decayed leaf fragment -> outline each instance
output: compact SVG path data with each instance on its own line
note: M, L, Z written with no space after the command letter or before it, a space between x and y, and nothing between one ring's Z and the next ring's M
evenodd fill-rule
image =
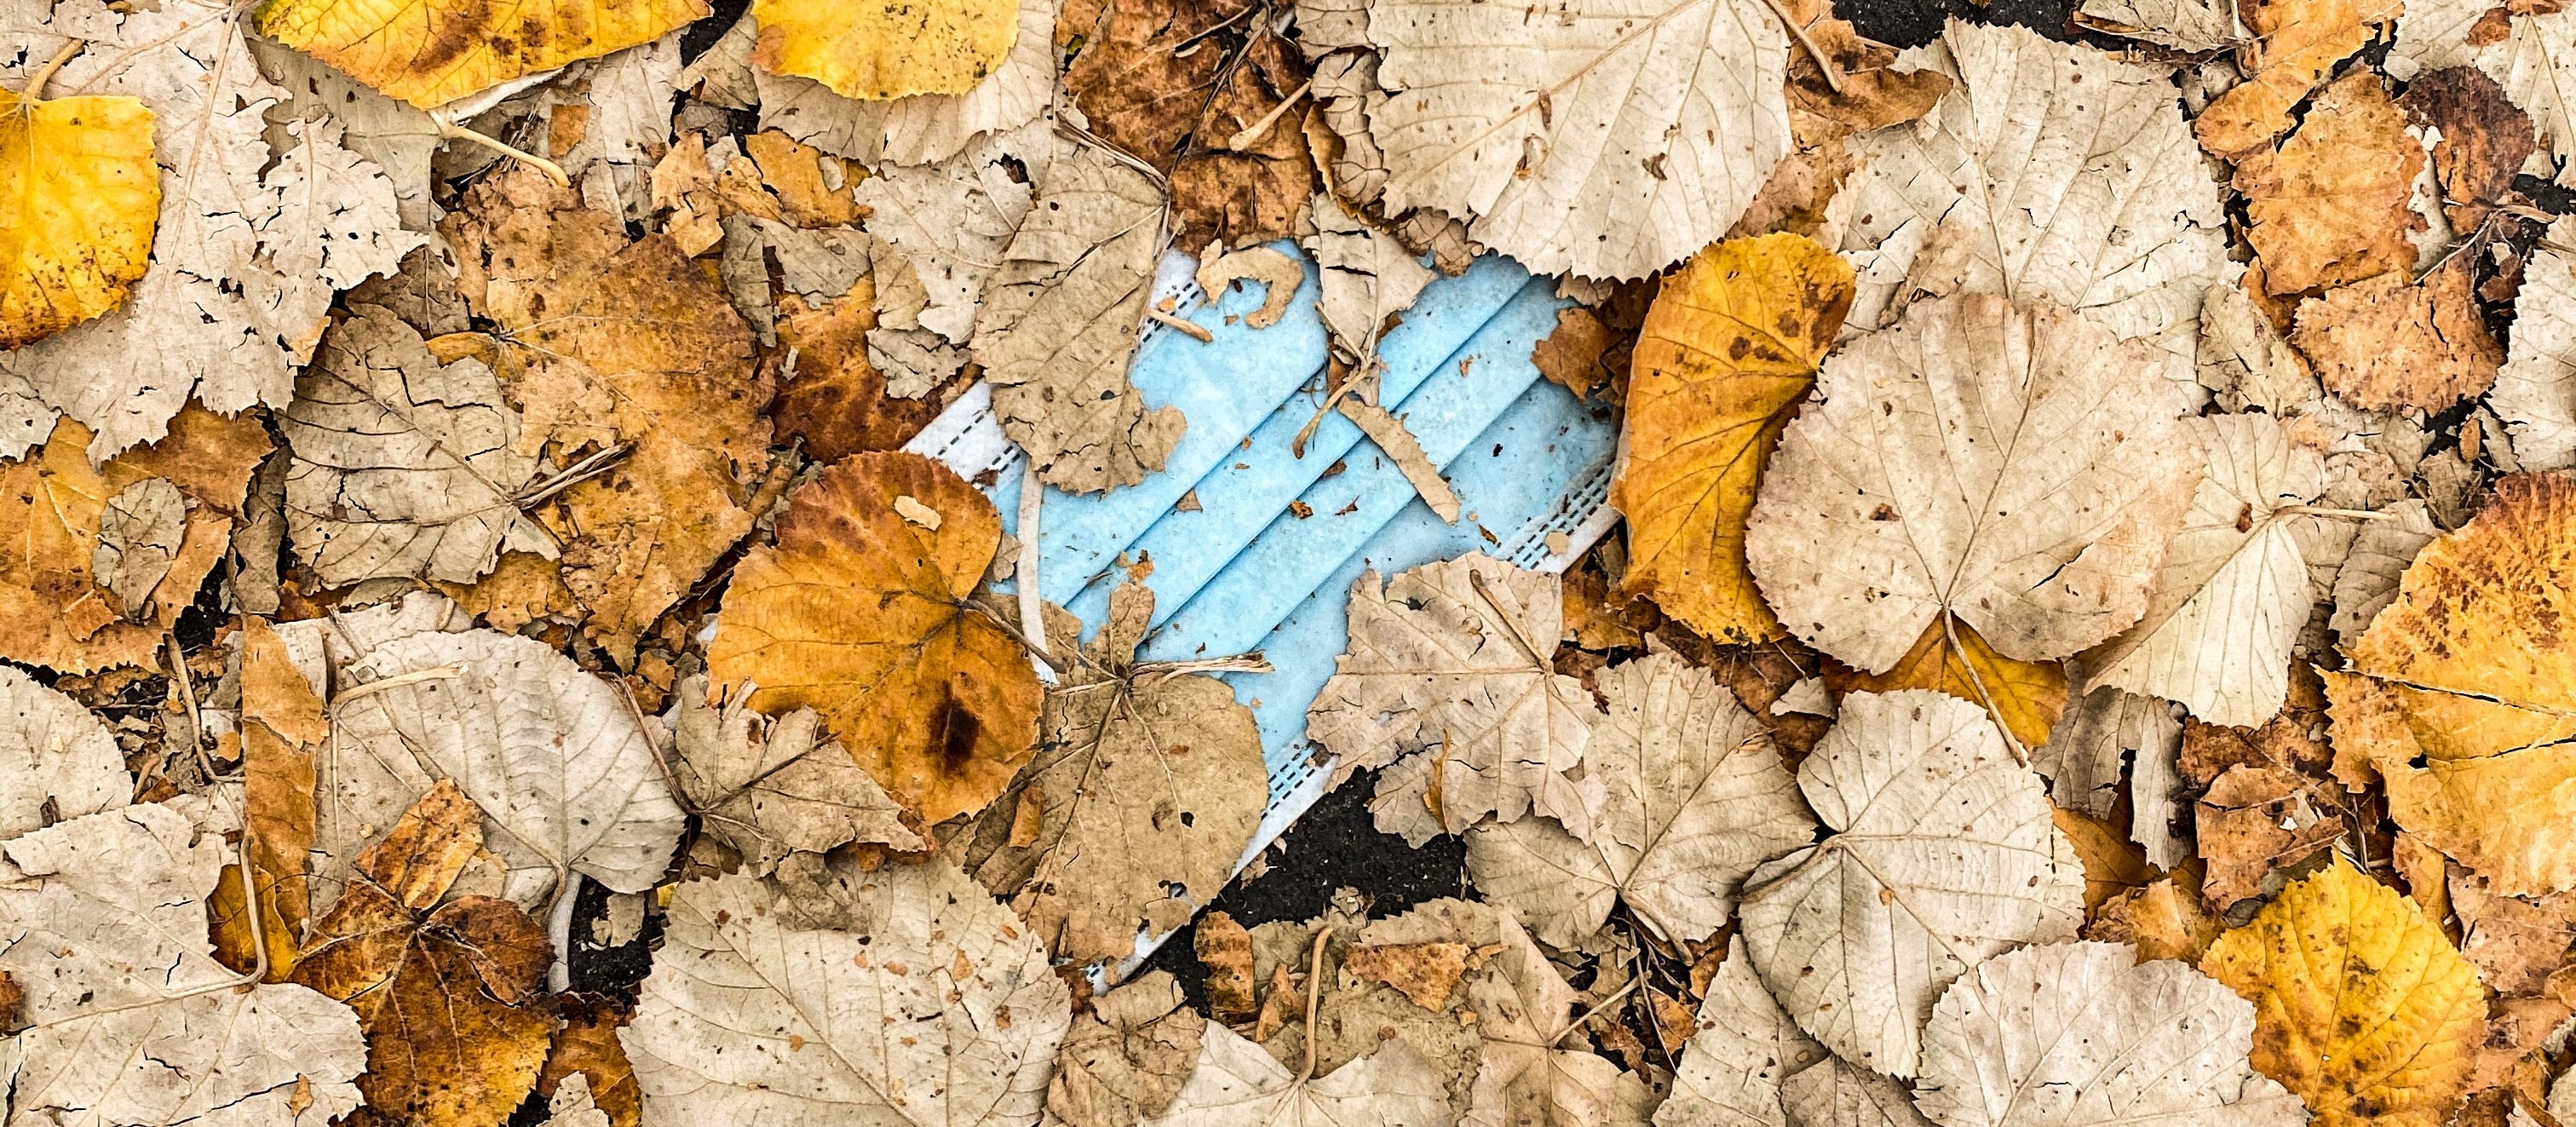
M1753 642L1780 636L1780 625L1755 588L1743 556L1745 527L1770 453L1840 331L1855 285L1850 266L1810 238L1784 234L1722 242L1703 251L1663 282L1641 330L1631 366L1619 471L1610 502L1627 519L1629 562L1622 585L1714 641Z
M1140 927L1157 936L1181 925L1225 884L1261 816L1268 793L1259 735L1251 711L1235 700L1233 688L1212 677L1138 665L1134 654L1152 619L1152 590L1131 582L1110 592L1107 621L1088 646L1081 645L1079 623L1058 619L1049 631L1051 652L1078 656L1046 699L1034 759L966 840L961 861L981 883L1009 900L1055 957L1079 963L1130 956ZM1032 803L1038 810L1034 837L1023 842L1018 815Z
M1941 1127L2075 1127L2171 1121L2249 1127L2297 1127L2308 1119L2297 1098L2254 1070L2248 1059L2256 1032L2255 1007L2192 967L2169 961L2143 962L2126 946L2085 942L2031 947L1990 958L1951 986L1934 1008L1927 1028L1917 1106Z
M2275 150L2254 152L2239 164L2232 186L2246 197L2250 223L2245 236L2261 260L2270 293L2286 295L2320 287L2347 284L2414 265L2416 251L2407 236L2424 223L2409 207L2412 186L2426 159L2423 146L2407 133L2405 116L2389 98L2377 74L2365 68L2331 84L2315 98L2296 131Z
M1559 643L1561 604L1557 578L1526 571L1477 553L1419 567L1383 582L1372 570L1353 583L1350 601L1350 644L1308 712L1308 736L1340 758L1342 776L1362 767L1388 767L1407 755L1425 755L1409 790L1391 790L1382 779L1378 802L1425 802L1438 795L1431 812L1446 832L1461 832L1490 812L1506 823L1534 813L1555 819L1577 838L1588 839L1606 791L1598 778L1577 781L1568 775L1581 762L1597 710L1577 680L1554 672L1549 660Z
M1141 1118L1161 1115L1180 1093L1196 1066L1210 1022L1190 1006L1171 974L1157 969L1094 999L1090 1013L1075 1022L1062 1043L1057 1070L1049 1085L1046 1106L1050 1116L1074 1127L1131 1127Z
M2240 66L2249 77L2211 101L2194 122L2194 131L2203 147L2222 158L2239 158L2293 127L2290 110L2331 73L2338 62L2361 48L2369 36L2368 26L2388 18L2375 5L2367 11L2355 0L2261 0L2243 5L2241 15L2251 35L2240 53Z
M242 873L227 870L228 884L214 889L214 938L219 956L235 967L254 966L258 953L249 928L265 929L270 981L285 981L293 969L310 914L311 889L308 871L316 826L317 757L331 733L322 700L297 667L285 642L265 620L245 617L240 635L240 731L243 772L242 853L258 895L260 919L249 919L237 883Z
M428 0L417 5L380 0L269 0L257 9L259 31L324 61L388 95L427 110L518 78L659 39L710 12L705 0L559 0L533 12L459 0Z
M1070 1022L1070 996L1020 922L949 862L936 859L917 865L890 865L859 878L845 929L813 929L789 920L772 885L740 874L681 884L668 910L665 938L631 1024L619 1031L644 1096L645 1123L654 1127L723 1122L749 1109L794 1120L824 1122L856 1113L887 1123L935 1127L1031 1127L1041 1116L1056 1055Z
M1043 695L1017 636L968 600L998 547L1001 523L991 503L947 467L913 453L867 453L836 463L790 496L775 546L755 547L736 565L708 652L709 672L720 685L756 684L750 705L773 715L811 706L886 790L929 824L985 807L1032 756ZM941 515L936 532L904 519L893 503L906 496Z
M0 348L15 348L117 307L148 265L160 203L159 171L153 160L154 113L139 99L128 96L68 97L42 101L35 88L24 92L0 91L0 183L0 253L12 266L0 279Z
M2109 330L2066 309L1965 294L1912 306L1898 326L1856 338L1821 369L1816 399L1786 430L1748 527L1745 553L1764 594L1790 633L1865 672L1886 672L1946 613L1970 625L2002 655L2030 662L2060 658L2114 636L2144 613L2155 570L2182 521L2202 461L2196 442L2176 418L2184 405L2145 343L2116 341Z
M229 852L218 833L200 832L181 812L156 802L98 813L14 838L0 846L0 918L12 921L0 946L0 967L23 993L14 1014L25 1030L0 1045L14 1067L8 1107L16 1118L130 1125L188 1122L227 1127L282 1123L318 1127L361 1106L356 1079L366 1066L366 1045L351 1009L300 985L250 984L211 957L203 896L214 886Z
M555 1018L536 1004L553 951L542 928L515 904L491 896L465 895L442 901L482 843L480 811L451 781L441 780L398 820L386 837L359 854L358 873L330 912L317 920L293 980L353 1006L369 1039L369 1066L359 1085L373 1111L405 1122L440 1127L486 1127L504 1121L534 1088L551 1039Z
M2395 270L2301 301L2290 340L2307 356L2323 386L2354 405L2371 409L2411 409L2437 413L2483 392L2496 380L2506 355L2489 330L2473 294L2472 256L2464 254L2450 258L2419 281L2410 282L2404 270Z
M1978 961L2015 944L2072 938L2082 918L2084 877L2073 848L2053 825L2042 779L2015 759L1982 709L1944 694L1911 690L1887 694L1855 694L1842 700L1838 722L1799 768L1800 788L1833 837L1754 870L1739 898L1739 914L1754 968L1802 1028L1845 1059L1892 1076L1916 1074L1921 1027L1941 990Z
M1607 700L1608 714L1595 720L1584 754L1587 777L1602 780L1609 793L1588 843L1543 818L1484 824L1469 831L1468 868L1487 897L1519 913L1543 943L1570 950L1597 931L1618 901L1660 937L1675 944L1704 940L1727 920L1739 882L1758 864L1812 841L1815 826L1767 733L1710 675L1667 652L1596 672L1593 686Z
M919 94L961 95L970 91L1006 59L1018 35L1017 5L1011 0L912 0L848 6L828 0L756 0L750 11L760 30L752 60L768 72L812 78L847 98L889 100Z
M2511 477L2497 483L2495 499L2463 528L2426 546L2405 574L2397 597L2348 648L2352 676L2337 679L2333 719L2337 749L2367 762L2386 783L2391 818L2486 879L2497 893L2534 895L2576 888L2576 781L2576 748L2563 742L2576 735L2576 648L2560 637L2558 624L2576 587L2576 481L2548 472Z
M2320 1127L2372 1124L2430 1127L2443 1123L2465 1091L2473 1053L2485 1029L2486 1002L2477 974L2412 902L2340 860L2289 887L2247 925L2223 935L2202 961L2202 969L2254 1003L2256 1024L2252 1053L2253 1066L2303 1098Z

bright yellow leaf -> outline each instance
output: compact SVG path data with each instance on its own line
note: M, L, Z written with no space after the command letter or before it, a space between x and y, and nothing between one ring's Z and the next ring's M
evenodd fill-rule
M921 94L964 94L997 68L1016 42L1019 14L1015 0L873 0L865 4L841 0L754 0L751 11L760 29L753 61L768 72L813 78L848 98L882 100Z
M1852 268L1828 249L1801 235L1776 234L1724 242L1705 249L1664 283L1639 333L1626 403L1625 457L1611 499L1628 523L1631 563L1624 582L1629 593L1649 595L1662 610L1714 641L1740 643L1779 638L1782 628L1755 588L1745 560L1744 534L1765 465L1796 405L1805 397L1854 297Z
M111 310L126 301L129 285L146 272L161 198L154 158L152 113L139 98L98 96L37 100L0 89L0 348L15 348Z
M1936 619L1908 652L1884 674L1872 675L1837 665L1828 668L1828 685L1841 693L1860 691L1882 693L1912 688L1937 690L1985 706L2027 750L2044 745L2067 700L2067 681L2061 664L2024 662L1998 653L1966 622Z
M2251 1057L2255 1068L2303 1097L2319 1126L2439 1127L2465 1093L2474 1053L2486 1026L2486 996L2475 969L2410 900L2340 861L2290 886L2247 925L2220 936L2200 965L2254 1004L2257 1024Z
M267 0L256 14L259 31L328 63L390 96L427 110L521 77L653 41L710 13L706 0L528 0L510 5L481 0Z

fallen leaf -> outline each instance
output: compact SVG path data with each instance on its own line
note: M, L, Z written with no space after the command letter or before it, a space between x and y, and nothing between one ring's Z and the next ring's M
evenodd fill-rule
M1809 238L1785 234L1727 241L1704 250L1663 283L1638 337L1627 394L1620 469L1610 502L1627 520L1629 563L1622 590L1651 597L1660 609L1715 641L1750 642L1778 637L1781 627L1756 590L1744 558L1745 528L1773 446L1815 381L1815 373L1841 326L1854 286L1850 267Z
M1200 918L1193 930L1193 951L1205 969L1210 1011L1221 1021L1234 1024L1258 1011L1253 974L1253 955L1249 931L1224 911L1213 911Z
M2108 329L2065 310L1981 294L1915 305L1897 327L1857 338L1822 368L1814 402L1786 429L1747 531L1746 554L1761 590L1792 634L1865 672L1884 673L1946 612L1972 627L2001 655L2028 662L2060 658L2114 636L2144 613L2156 567L2182 522L2201 458L2148 345L2116 342Z
M9 272L0 276L0 347L16 348L118 307L147 268L160 202L159 169L152 163L154 113L132 95L42 99L0 89L0 161L17 171L0 190L0 211L10 216Z
M2132 890L2144 887L2160 875L2118 826L2103 818L2052 806L2052 822L2078 859L2084 879L2083 905L2087 919L2093 917L2105 903Z
M1126 375L1154 271L1162 196L1144 175L1089 147L1079 147L1057 162L1028 219L1011 241L976 318L974 354L994 392L994 410L1007 432L1038 464L1045 481L1069 492L1097 492L1141 481L1145 473L1159 470L1187 424L1176 407L1148 408Z
M1048 1088L1046 1106L1049 1118L1076 1127L1132 1127L1138 1120L1162 1115L1179 1096L1199 1060L1209 1022L1188 1005L1179 986L1167 972L1152 971L1094 999L1091 1013L1075 1020L1060 1049L1058 1066Z
M268 981L288 981L311 916L310 855L316 833L316 758L331 735L322 700L296 666L283 640L263 619L245 618L240 636L241 741L244 782L242 854L257 892L262 918L249 920L237 885L243 874L228 869L230 889L220 882L214 890L214 939L219 959L240 968L255 966L258 954L248 930L255 925L267 930Z
M862 452L898 449L936 418L944 403L939 392L955 386L944 382L911 399L894 396L887 375L873 363L871 341L878 326L874 284L864 279L837 300L811 307L797 294L782 295L775 329L781 349L792 351L796 361L785 372L770 414L781 437L794 436L817 461L836 461Z
M2298 1099L2248 1062L2256 1035L2256 1007L2192 967L2169 961L2138 961L2137 952L2121 945L2065 942L2009 952L1982 963L1948 990L1934 1008L1924 1036L1924 1063L1915 1101L1927 1117L1944 1127L2030 1127L2129 1123L2157 1120L2295 1127L2309 1120Z
M647 0L637 3L584 0L552 5L533 15L455 0L431 0L415 7L391 8L361 0L274 0L257 9L259 32L318 58L391 96L426 110L516 79L654 40L710 13L704 0Z
M2511 437L2511 452L2527 470L2563 469L2576 464L2576 318L2566 311L2576 306L2576 255L2543 247L2536 249L2524 265L2522 288L2514 303L2515 313L2508 355L2486 400L2504 422ZM2576 246L2576 221L2551 223L2545 238L2561 246Z
M359 854L353 879L332 909L316 921L293 980L353 1006L369 1039L368 1069L358 1084L374 1113L425 1125L499 1124L533 1091L553 1032L554 1016L529 1003L539 997L552 951L543 929L516 905L492 897L467 895L441 902L481 843L480 811L453 783L443 779L397 821L387 836Z
M2201 146L2220 158L2241 159L2294 127L2291 111L2331 74L2339 61L2359 50L2370 36L2370 27L2394 14L2375 6L2366 10L2353 0L2256 0L2239 7L2241 17L2249 32L2239 53L2238 66L2248 77L2211 101L2193 123Z
M1830 1056L1788 1077L1782 1084L1782 1102L1786 1106L1789 1127L1930 1127L1916 1106L1910 1089L1900 1082Z
M2200 857L2205 861L2204 896L2211 909L2223 911L2240 901L2278 887L2276 873L2303 862L2352 831L2358 818L2345 791L2329 776L2334 754L2324 739L2325 688L2303 667L2296 667L2283 711L2257 729L2216 725L2185 718L2178 765L2185 780L2204 789L2191 815Z
M2239 284L2214 285L2204 292L2200 316L2201 338L2198 361L2198 381L2213 392L2219 407L2232 412L2260 410L2280 419L2311 412L2321 398L2321 388L2301 355L2289 345L2283 330L2257 304L2257 299L2277 305L2261 288L2260 270L2250 271Z
M2082 27L2124 37L2140 39L2183 52L2198 54L2218 50L2243 38L2247 32L2230 0L2084 0L2072 17Z
M749 68L756 87L761 129L778 129L804 144L872 164L883 161L906 165L936 164L965 150L981 135L1011 131L1041 117L1055 95L1058 58L1051 32L1056 23L1061 0L1017 0L1017 30L1007 57L968 92L957 95L923 94L886 101L861 101L845 98L813 80Z
M1686 1041L1675 1068L1672 1091L1654 1114L1654 1127L1786 1127L1782 1082L1829 1059L1823 1047L1808 1038L1772 998L1751 966L1742 935L1730 939L1724 961L1710 980L1698 1013L1696 1031ZM1812 1099L1800 1099L1811 1111L1816 1105Z
M2301 1096L2321 1127L2366 1123L2432 1127L2443 1122L2465 1090L2471 1056L2483 1032L2487 1005L2475 971L2410 901L2339 860L2312 876L2293 883L2246 926L2223 935L2202 961L2202 969L2254 1003L2256 1022L2252 1059L2255 1068Z
M1033 755L1042 697L1036 678L1011 630L967 602L1000 542L999 517L989 501L945 467L912 453L869 453L833 465L788 498L775 547L755 547L736 565L707 655L711 676L720 685L756 684L750 707L775 715L810 706L889 794L929 824L985 807ZM939 532L927 534L891 508L895 496L910 496L942 514Z
M1003 63L1019 34L1016 5L1010 0L900 0L887 4L847 8L820 0L757 0L750 12L760 28L752 62L768 72L815 79L839 94L853 99L891 100L919 94L966 95Z
M2060 663L2019 661L1996 652L1974 628L1946 614L1926 628L1913 647L1883 674L1866 674L1835 662L1827 666L1823 683L1839 693L1866 692L1883 693L1909 689L1931 689L1985 707L2026 749L2048 741L2068 699L2068 679Z
M1475 554L1425 565L1384 581L1372 570L1353 583L1349 606L1350 645L1308 711L1308 737L1338 758L1337 779L1359 769L1389 767L1405 756L1425 754L1422 786L1436 774L1441 798L1438 816L1446 833L1462 831L1490 812L1506 823L1533 813L1554 818L1576 837L1588 839L1606 792L1598 779L1578 781L1568 775L1582 761L1596 707L1576 680L1554 672L1549 663L1560 637L1558 580ZM1381 781L1380 802L1390 801L1390 789Z
M1373 1052L1318 1077L1293 1074L1257 1046L1221 1026L1209 1027L1196 1066L1167 1113L1144 1120L1146 1127L1208 1127L1244 1123L1279 1124L1283 1127L1320 1127L1325 1124L1368 1125L1372 1127L1434 1127L1451 1122L1445 1088L1431 1064L1399 1040L1390 1041Z
M2157 772L2170 777L2181 734L2181 716L2169 703L2107 686L2092 689L2076 699L2044 743L2032 749L2032 766L2049 779L2053 804L2097 818L2111 817L2120 797L2124 772L2134 759L2140 781L2131 788L2140 821L2153 801L2145 784ZM2142 824L2133 831L2154 864L2168 868L2180 858L2171 854L2158 861L2157 848L2165 836Z
M1357 373L1371 370L1379 337L1392 318L1409 308L1435 274L1394 238L1351 215L1331 193L1317 193L1310 202L1315 233L1300 241L1320 271L1318 309L1338 356ZM1542 343L1534 359L1545 371L1547 345Z
M2392 75L2411 82L2424 70L2473 65L2499 84L2514 104L2528 110L2542 146L2563 160L2576 144L2576 114L2554 92L2576 73L2576 53L2566 42L2569 29L2576 26L2557 5L2542 3L2497 5L2486 0L2408 0L2386 65ZM2560 168L2556 177L2565 184L2576 168Z
M705 675L683 677L674 690L672 779L701 818L705 832L722 840L743 857L746 872L765 876L792 852L821 853L854 842L884 845L900 853L921 853L932 848L919 829L906 823L907 815L842 745L824 732L821 718L810 708L798 708L772 722L753 710L741 692L724 702L710 701Z
M614 1127L610 1115L596 1106L586 1077L576 1074L568 1079L548 1099L548 1117L541 1127Z
M667 911L664 939L630 1025L619 1031L654 1123L705 1122L749 1112L810 1117L846 1115L859 1108L887 1122L933 1127L1030 1127L1040 1120L1057 1052L1070 1024L1070 996L1033 936L951 863L935 859L923 864L885 866L855 888L851 930L802 928L785 919L776 893L764 882L738 875L680 884Z
M1814 825L1766 732L1711 676L1667 652L1598 671L1593 687L1607 701L1607 715L1596 718L1583 756L1587 779L1599 779L1609 792L1588 843L1541 818L1478 825L1467 832L1469 873L1491 901L1510 907L1549 946L1572 950L1598 930L1618 902L1659 939L1675 944L1705 940L1728 920L1738 885L1758 864L1813 841Z
M1028 214L1036 191L1025 178L1037 167L1050 165L1053 133L1034 127L979 139L965 151L936 164L920 167L886 166L852 190L857 203L869 209L866 229L889 244L923 289L923 309L914 314L915 324L954 345L971 340L977 307L1012 238Z
M631 1016L631 1007L620 1001L596 995L568 993L557 995L557 1005L564 1019L541 1070L537 1093L551 1098L572 1087L574 1077L580 1077L592 1106L606 1113L609 1123L604 1127L637 1127L641 1117L641 1093L617 1031Z
M2462 955L2478 968L2481 980L2499 997L2539 995L2551 973L2559 969L2576 937L2576 894L2560 893L2534 899L2495 895L2480 887L2477 881L2455 877L2448 882L2448 899L2459 920Z
M1264 293L1261 305L1241 318L1252 329L1264 329L1277 325L1303 281L1303 270L1298 260L1268 246L1256 246L1230 252L1223 251L1223 243L1215 243L1201 257L1194 279L1210 303L1241 281L1259 283Z
M2301 301L2292 341L2307 357L2324 387L2352 404L2369 409L2411 409L2437 413L2489 389L2507 357L2488 330L2473 294L2472 256L2451 258L2418 282L2410 284L2404 271L2393 271Z
M2440 535L2423 500L2398 501L2386 511L2392 518L2363 523L2337 574L2333 590L2333 615L2329 624L2338 638L2347 646L2355 643L2378 613L2396 599L2403 573L2427 544Z
M11 722L0 726L0 843L55 824L127 805L133 786L120 746L102 721L74 700L14 667L0 667L0 710Z
M1134 655L1152 620L1152 590L1129 582L1109 592L1107 620L1088 646L1080 645L1080 625L1060 620L1050 632L1049 650L1074 657L1043 708L1034 757L970 834L958 837L960 862L981 884L1008 899L1054 956L1080 963L1131 956L1139 929L1158 936L1186 922L1195 907L1213 901L1251 840L1268 798L1259 730L1231 687L1213 677L1139 664ZM1034 799L1042 811L1035 840L1025 847L1011 845L1020 807Z
M2457 66L2416 76L2397 103L2419 127L2439 131L2430 162L2443 195L2445 214L2456 231L2474 231L2493 213L2494 205L2509 198L2513 179L2535 151L2536 140L2530 116L2514 104L2494 79L2473 67Z
M96 582L109 593L120 613L130 621L148 616L151 595L167 576L181 548L185 531L187 502L176 486L163 479L153 478L135 482L110 497L100 519L97 544L90 567Z
M2087 939L2134 946L2140 959L2169 959L2195 965L2225 929L2223 921L2204 910L2197 875L2188 871L2132 890L2103 904L2083 933Z
M1739 897L1739 916L1754 968L1801 1027L1843 1058L1892 1076L1915 1073L1922 1021L1943 989L1978 960L2019 943L2071 938L2083 916L2083 874L2071 846L2053 826L2042 780L2015 761L1994 725L1974 706L1937 693L1914 691L1846 696L1836 725L1799 768L1800 788L1831 834L1820 844L1756 868Z
M2416 251L2407 236L2424 222L2409 207L2411 188L2426 159L2422 145L2407 134L2405 117L2388 97L2377 74L2364 69L2337 81L2316 96L2296 131L2275 150L2254 152L2239 163L2232 186L2246 197L2249 222L2245 237L2262 262L2269 292L2278 295L2352 283L2414 265Z
M1498 919L1501 949L1466 991L1473 1008L1475 1035L1483 1044L1460 1127L1643 1127L1655 1099L1641 1078L1568 1038L1582 1019L1576 1013L1579 995L1515 922L1507 916Z

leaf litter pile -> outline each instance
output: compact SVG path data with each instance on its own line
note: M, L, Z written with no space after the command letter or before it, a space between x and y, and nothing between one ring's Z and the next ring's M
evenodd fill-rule
M0 0L0 853L0 1091L7 1124L801 1124L1503 1127L2060 1127L2097 1124L2575 1125L2576 694L2576 16L2545 0L2090 0L2047 31L1958 21L1899 51L1810 0L759 0L584 0L517 10L456 0ZM1354 423L1442 520L1474 519L1401 416L1378 403L1379 343L1434 281L1492 253L1554 279L1562 310L1534 365L1621 421L1612 535L1543 573L1477 554L1362 578L1346 592L1349 646L1307 713L1306 746L1379 833L1362 858L1301 856L1294 834L1237 872L1269 802L1260 728L1223 674L1261 669L1258 654L1148 661L1154 594L1123 582L1093 628L1042 600L987 488L904 446L973 391L1024 457L1027 493L1104 494L1159 474L1193 421L1129 381L1143 327L1197 335L1154 282L1171 251L1197 256L1200 286L1265 291L1247 325L1276 325L1313 259L1332 358L1305 401ZM1348 890L1252 927L1212 908L1308 868L1416 867L1440 838L1465 858L1428 899Z

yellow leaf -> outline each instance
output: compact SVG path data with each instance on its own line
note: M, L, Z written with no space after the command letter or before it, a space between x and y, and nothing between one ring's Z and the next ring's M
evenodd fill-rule
M1000 538L999 513L970 485L938 462L910 453L867 453L835 464L791 496L773 547L753 548L737 566L719 612L719 630L707 653L710 671L724 685L756 684L751 705L772 715L810 706L889 793L931 823L983 809L1032 755L1043 693L1015 634L967 601L993 556ZM929 507L941 516L936 532L904 518L893 505L903 495Z
M97 96L36 100L0 89L0 264L0 348L15 348L111 310L126 301L129 285L146 272L161 200L153 148L154 115L138 98Z
M1779 234L1722 242L1702 251L1662 285L1636 343L1626 409L1625 454L1611 502L1627 518L1631 561L1624 585L1713 641L1740 643L1779 638L1783 630L1755 588L1745 561L1744 534L1765 464L1795 407L1804 397L1850 306L1856 282L1849 264L1804 235Z
M2412 902L2339 860L2309 878L2293 883L2246 926L2219 937L2201 967L2255 1004L2257 1025L2251 1058L2255 1068L2303 1097L2319 1127L2372 1124L2382 1127L2438 1127L2462 1097L2487 1015L2485 992L2474 969Z
M1828 666L1827 684L1839 693L1862 692L1886 693L1908 688L1933 689L1982 705L2028 750L2044 745L2066 702L2067 682L2061 664L2024 662L1995 652L1969 624L1952 619L1946 624L1956 632L1957 645L1953 646L1943 620L1937 618L1906 654L1884 674L1871 675L1836 664Z
M920 94L964 94L997 69L1018 38L1018 5L1012 0L884 0L854 4L844 0L754 0L751 11L760 29L753 61L768 72L812 78L849 98L885 100Z
M710 13L706 0L563 0L542 4L499 4L484 0L267 0L256 13L259 31L319 59L394 98L427 110L521 77L652 41Z

